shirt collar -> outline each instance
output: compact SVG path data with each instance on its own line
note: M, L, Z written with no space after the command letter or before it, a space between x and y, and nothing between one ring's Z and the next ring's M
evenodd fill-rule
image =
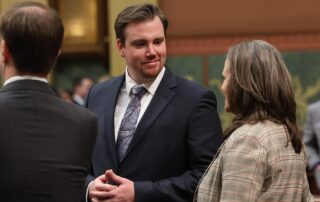
M34 76L13 76L11 77L4 82L3 86L5 86L9 84L10 83L21 80L35 80L43 82L48 83L48 80L46 78Z
M72 97L74 101L76 101L79 105L84 106L85 104L85 100L83 99L81 99L83 98L78 95L73 95Z
M154 81L146 83L142 83L141 85L145 87L148 92L153 96L159 85L164 75L165 69L165 67L163 67L161 71L159 73ZM138 84L130 77L130 76L126 67L125 76L125 84L126 92L129 96L132 87Z

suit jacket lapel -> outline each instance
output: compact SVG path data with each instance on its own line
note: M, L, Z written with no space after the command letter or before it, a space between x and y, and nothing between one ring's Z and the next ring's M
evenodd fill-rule
M105 129L107 138L108 145L110 149L111 154L114 165L118 165L117 155L115 139L114 122L114 114L117 102L118 95L125 77L123 76L115 80L112 86L111 87L112 89L106 93L107 101L105 102L110 104L106 104L104 120Z
M175 93L172 89L173 88L177 86L175 78L171 71L167 68L163 78L158 87L156 92L149 105L146 111L140 121L138 125L133 138L127 150L126 155L126 156L130 153L145 134L148 129L160 114L165 108L172 98L174 97Z

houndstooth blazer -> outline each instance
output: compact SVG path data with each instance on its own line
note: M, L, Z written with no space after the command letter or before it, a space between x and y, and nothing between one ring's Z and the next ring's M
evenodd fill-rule
M295 153L290 141L288 142L289 137L283 125L279 125L269 121L252 125L244 125L233 132L220 148L216 156L200 181L195 196L194 200L199 202L208 201L213 202L217 201L226 202L234 202L238 201L243 202L263 202L280 201L295 202L314 201L313 197L310 192L306 174L306 158L304 150L299 154Z

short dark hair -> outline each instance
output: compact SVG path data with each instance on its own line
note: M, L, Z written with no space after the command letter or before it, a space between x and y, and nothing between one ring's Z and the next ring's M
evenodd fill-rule
M88 77L79 76L81 77L78 77L74 78L72 83L73 89L72 88L73 92L75 88L82 85L83 80Z
M5 12L1 19L0 28L0 33L5 41L13 60L15 67L19 73L48 74L55 63L63 40L64 28L61 20L57 13L52 9L40 3L34 2L23 2L15 5Z
M256 40L242 42L230 48L227 55L227 60L230 70L230 79L227 88L227 96L229 97L230 111L235 114L232 124L225 132L226 136L230 135L237 128L244 124L251 124L266 120L285 125L287 129L294 149L296 153L300 153L302 149L302 137L300 132L296 123L296 105L293 87L290 74L280 52L274 46L264 41Z
M119 13L115 21L114 27L116 35L116 38L119 39L122 44L125 44L125 30L128 24L130 24L136 22L142 22L147 20L151 20L155 18L157 16L159 17L162 23L164 29L165 35L168 26L168 22L167 18L160 9L156 6L152 4L136 4L138 5L133 5L126 8Z
M89 77L85 76L77 76L79 77L75 77L73 80L72 85L72 91L74 92L76 88L83 85L84 80L88 79L88 80L92 81L93 80Z

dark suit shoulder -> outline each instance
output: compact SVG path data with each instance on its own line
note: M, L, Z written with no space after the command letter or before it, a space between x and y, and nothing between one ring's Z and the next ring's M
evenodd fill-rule
M201 97L205 94L207 94L213 96L215 100L216 98L216 97L213 91L198 83L182 77L177 75L175 76L177 83L177 91L179 92L183 92L184 95L189 97L188 98L192 99Z
M65 112L69 112L67 114L69 113L75 115L81 120L86 119L84 120L91 119L96 119L96 115L88 109L81 106L77 105L73 103L66 102L62 100L59 100L61 109L65 110ZM58 99L60 99L59 97Z
M94 85L90 90L87 97L86 103L86 107L91 109L92 111L92 107L106 106L105 105L105 103L110 99L116 99L117 94L121 87L122 83L124 79L124 76L119 76L107 81Z
M109 80L99 83L96 84L91 88L90 93L94 93L92 94L98 93L105 90L109 88L111 88L115 85L120 82L121 84L124 78L123 74L122 76L115 77Z

